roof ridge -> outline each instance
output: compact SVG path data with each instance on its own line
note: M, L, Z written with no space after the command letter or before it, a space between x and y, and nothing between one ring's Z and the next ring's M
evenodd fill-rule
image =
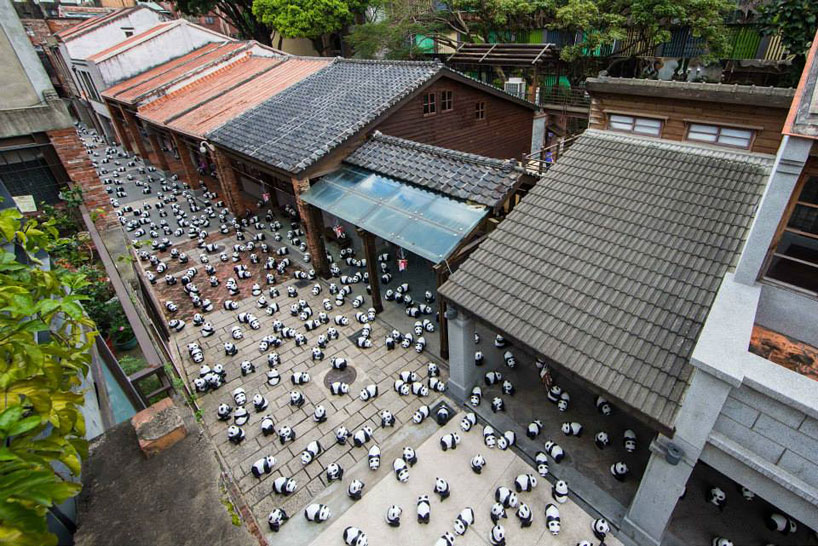
M412 66L444 66L440 61L436 59L432 61L415 61L401 60L379 59L366 59L350 58L336 57L336 60L342 63L359 64L376 64L389 65Z
M445 70L450 71L458 75L459 76L474 82L481 86L487 87L503 94L513 100L517 100L534 106L539 110L539 105L525 98L516 96L501 88L473 77L465 73L455 69L447 65L444 65Z
M381 133L378 129L372 135L373 139L415 150L425 152L442 157L448 157L459 160L473 163L478 165L492 167L510 171L515 167L513 159L504 159L492 158L476 154L441 147Z
M647 147L681 152L704 157L738 163L756 165L767 169L771 168L774 159L772 155L709 148L701 145L680 141L672 141L628 134L623 134L597 129L587 129L581 136L599 137L606 140L631 143Z

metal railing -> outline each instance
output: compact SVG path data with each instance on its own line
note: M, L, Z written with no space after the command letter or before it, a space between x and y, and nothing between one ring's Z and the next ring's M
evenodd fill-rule
M569 88L550 86L552 87L540 87L538 93L538 105L545 107L555 107L553 106L564 107L589 108L591 103L591 96L582 88Z
M546 146L535 152L523 156L522 161L522 165L529 173L541 176L555 163L562 154L566 152L581 135L578 134L567 137L560 137L556 143Z

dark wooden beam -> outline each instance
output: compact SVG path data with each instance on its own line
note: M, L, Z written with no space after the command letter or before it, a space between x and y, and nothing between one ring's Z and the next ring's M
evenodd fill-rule
M361 228L356 228L357 233L361 237L364 248L364 254L367 261L367 269L371 290L372 306L378 314L383 311L383 307L380 293L379 276L375 244L375 239L373 234Z

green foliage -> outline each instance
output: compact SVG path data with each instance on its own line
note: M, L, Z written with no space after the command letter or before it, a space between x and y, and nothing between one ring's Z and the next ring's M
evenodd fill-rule
M761 24L765 33L771 35L780 35L786 50L797 57L799 68L803 68L805 58L818 27L818 3L814 0L770 0L759 8Z
M257 18L253 13L252 8L253 0L172 0L174 5L175 9L186 15L197 16L203 16L207 15L221 18L236 28L242 38L256 40L267 45L271 44L272 28Z
M283 36L289 38L307 38L315 41L323 36L340 31L353 21L356 15L361 14L367 5L366 0L253 0L253 13L258 19L274 28Z
M18 262L14 250L0 248L0 392L0 535L0 544L27 546L56 544L56 537L48 533L45 516L50 506L63 502L78 493L80 485L56 473L52 464L59 462L75 477L80 473L80 458L86 454L85 426L80 409L84 395L77 390L88 371L93 334L83 335L83 327L93 327L79 303L86 298L76 293L87 283L83 275L61 269L46 271L37 267L36 252L50 247L59 236L53 219L41 224L35 220L24 221L20 212L12 208L0 211L0 245L15 243L24 250L31 264ZM48 340L37 344L35 334L46 331L50 333Z
M106 312L108 316L108 328L105 330L101 330L104 334L108 335L114 342L123 343L130 340L134 337L134 333L121 305L116 298L107 303L106 308Z

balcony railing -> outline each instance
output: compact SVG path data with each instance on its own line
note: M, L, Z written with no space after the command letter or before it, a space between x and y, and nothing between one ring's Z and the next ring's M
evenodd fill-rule
M546 107L553 107L555 106L562 107L589 108L591 103L590 95L582 88L548 87L540 87L538 94L538 105Z

